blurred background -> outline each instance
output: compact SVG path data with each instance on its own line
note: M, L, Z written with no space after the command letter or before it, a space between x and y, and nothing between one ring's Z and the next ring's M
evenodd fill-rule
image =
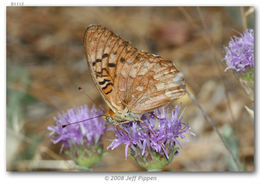
M224 48L232 36L237 36L247 28L254 28L254 9L250 7L7 7L7 95L6 162L8 171L75 171L75 166L64 153L60 153L60 145L52 144L47 127L55 124L53 117L58 113L66 110L74 106L85 104L89 106L93 104L87 95L93 99L97 105L107 107L92 81L85 57L83 42L84 29L90 24L100 24L110 29L132 43L137 48L160 55L175 62L179 70L183 72L189 89L213 120L226 139L231 148L239 158L245 171L254 171L254 121L244 107L254 108L253 103L230 70L224 72L226 67L223 58L225 54ZM216 133L203 116L198 107L186 96L181 102L186 108L184 115L184 122L189 124L196 135L195 137L189 137L189 142L183 141L183 148L173 162L163 170L168 171L234 171L235 167L233 162ZM124 145L114 150L108 150L101 163L94 167L93 171L144 171L130 157L125 161L124 150ZM108 132L104 137L104 150L110 143L109 139L113 139L113 132ZM79 86L83 88L83 93L78 91Z

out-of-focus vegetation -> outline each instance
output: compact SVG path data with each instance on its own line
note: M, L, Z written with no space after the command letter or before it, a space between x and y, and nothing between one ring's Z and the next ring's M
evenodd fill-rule
M76 105L87 104L91 107L93 103L88 96L98 105L108 108L96 89L87 66L82 39L85 29L90 24L100 24L107 27L127 40L131 42L133 46L162 56L175 62L178 67L183 73L189 89L221 130L228 143L235 154L240 159L245 171L254 171L254 122L244 107L254 108L253 104L231 71L223 72L226 67L222 59L224 55L224 47L228 42L231 36L237 35L247 27L254 28L254 9L249 7L138 7L7 7L7 14L7 150L7 170L14 171L48 170L70 171L75 170L75 166L64 153L59 153L60 146L51 143L47 126L54 124L53 118L57 113ZM168 171L230 171L235 170L234 165L222 143L212 128L204 119L198 108L187 97L181 100L182 105L187 105L184 117L185 123L189 123L197 137L190 137L190 143L184 142L184 146L173 162L164 169ZM126 161L124 155L124 146L113 151L109 150L99 165L94 167L93 171L144 171L129 157ZM108 132L104 137L104 150L108 145L113 137L113 132ZM87 94L78 91L80 85Z

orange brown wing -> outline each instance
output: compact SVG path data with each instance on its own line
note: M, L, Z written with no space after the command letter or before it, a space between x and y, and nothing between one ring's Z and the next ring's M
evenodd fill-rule
M116 113L120 113L126 108L131 111L141 114L152 110L181 97L184 93L184 90L173 80L179 72L171 61L165 60L158 56L143 52L139 52L127 42L104 27L93 25L86 30L84 42L87 59L91 72L93 78L101 94L112 110Z
M117 78L117 72L121 67L123 63L127 56L132 54L138 51L128 43L118 36L113 33L109 30L101 26L97 25L92 25L87 28L85 34L84 41L85 51L87 59L88 64L91 72L92 77L97 87L104 99L108 105L114 112L118 112L122 111L125 107L121 103L115 102L114 96L115 98L118 92L115 86L115 82Z
M120 100L122 100L126 103L128 110L141 114L147 112L151 111L166 104L183 96L185 92L175 80L176 77L179 72L171 61L165 60L159 56L156 56L148 53L142 52L138 52L135 59L131 65L124 65L119 73L119 78L115 80L115 85L118 85L119 96ZM183 78L181 79L183 83L184 84Z

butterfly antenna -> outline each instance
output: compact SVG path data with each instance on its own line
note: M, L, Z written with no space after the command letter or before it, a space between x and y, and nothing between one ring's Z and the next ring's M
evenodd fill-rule
M71 123L69 123L61 125L61 128L64 128L70 125L75 124L79 124L81 122L87 121L93 119L104 116L105 115L99 115L97 116L83 120Z

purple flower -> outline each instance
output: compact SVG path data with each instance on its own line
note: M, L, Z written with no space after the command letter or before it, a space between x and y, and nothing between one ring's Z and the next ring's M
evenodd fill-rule
M100 117L99 117L85 121L86 119L95 117L103 114L103 110L94 108L95 106L90 110L85 104L81 106L77 107L67 110L67 112L59 113L57 117L53 117L56 122L56 126L49 126L48 129L54 137L52 141L55 144L60 142L62 143L61 152L64 147L69 148L75 146L83 146L94 145L99 143L103 134L106 132L107 126L106 122ZM80 122L78 123L72 124L62 129L62 125L70 123L74 123L75 122Z
M179 139L186 139L185 136L186 133L193 134L190 130L189 126L181 121L183 113L183 111L180 115L180 107L176 106L172 109L166 107L160 108L150 113L144 114L141 119L145 123L139 122L132 122L115 127L115 134L116 138L112 142L107 148L115 149L117 147L122 144L125 144L125 153L126 159L128 154L128 148L130 148L130 155L136 159L140 163L146 163L151 160L158 159L157 163L162 161L163 157L167 161L172 160L173 156L177 154L178 150L177 145L181 146ZM144 165L140 165L144 167Z
M254 30L250 29L248 29L239 37L234 36L229 42L229 46L225 48L226 56L225 54L224 60L226 61L227 67L225 70L232 69L238 72L241 71L245 72L247 67L254 67Z
M102 109L98 109L94 106L90 109L85 105L80 106L72 108L63 113L59 113L57 117L53 117L57 124L54 126L49 126L48 128L53 136L52 142L55 144L61 142L62 144L60 151L62 151L65 146L66 152L74 161L79 169L88 170L94 165L101 161L103 154L103 148L102 135L107 131L107 125L105 121L100 117L95 116L100 116L104 113ZM66 127L62 126L66 125Z

